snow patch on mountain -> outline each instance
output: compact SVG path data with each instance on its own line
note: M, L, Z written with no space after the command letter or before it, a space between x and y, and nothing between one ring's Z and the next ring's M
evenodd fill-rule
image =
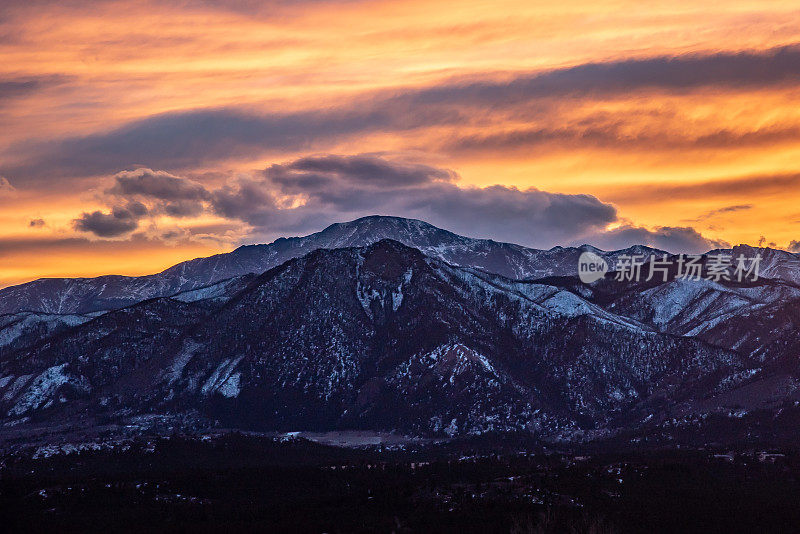
M226 358L216 367L204 384L201 389L201 393L207 396L216 391L226 397L237 397L240 391L239 385L240 383L240 373L233 373L236 367L244 356L239 356L234 358Z
M171 384L177 381L181 376L185 367L194 356L202 347L202 345L191 340L187 340L179 353L175 357L166 372L164 376L168 384Z
M39 337L43 337L53 332L59 328L64 328L76 326L91 320L91 316L70 314L66 315L24 312L0 316L0 347L6 347L27 333L36 333Z
M77 380L72 377L65 371L68 365L65 363L60 365L50 367L35 378L27 388L23 394L18 397L16 403L8 412L9 415L16 416L20 415L30 410L46 407L52 404L55 399L53 398L56 391L62 386L71 383L84 390L88 390L88 384L83 380Z

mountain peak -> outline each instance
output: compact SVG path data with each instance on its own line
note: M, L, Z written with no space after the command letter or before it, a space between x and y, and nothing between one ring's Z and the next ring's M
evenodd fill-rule
M456 266L468 267L516 279L535 279L553 276L571 276L576 274L577 258L581 251L591 251L611 260L621 254L664 254L662 251L639 245L618 251L606 252L590 245L573 248L555 247L547 251L492 240L466 237L437 227L422 220L383 215L371 215L349 221L332 224L323 230L303 237L280 238L269 244L247 245L228 253L183 262L154 275L135 277L108 277L81 279L64 279L34 282L0 290L0 314L24 311L52 313L90 313L120 308L149 298L169 296L206 287L222 281L248 274L260 274L289 260L303 256L315 250L364 247L387 239L418 250L423 254ZM797 269L800 258L793 253L748 247L747 252L760 251L764 261L762 265L764 275L800 283Z
M374 225L414 227L425 228L436 230L442 230L427 222L417 219L394 216L382 215L370 215L347 221L334 223L325 228L322 233L332 228L345 227L357 227L367 225Z
M378 240L386 238L398 240L412 246L425 245L431 242L460 237L453 233L436 227L424 221L392 216L372 215L345 222L335 223L315 234L307 237L331 241L338 246L345 242L349 242L349 246L365 246Z

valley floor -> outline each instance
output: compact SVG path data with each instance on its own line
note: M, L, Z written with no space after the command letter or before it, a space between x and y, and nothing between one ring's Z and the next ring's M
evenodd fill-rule
M107 447L76 449L38 447L4 454L0 467L0 506L5 530L13 532L231 532L591 532L595 533L682 532L790 532L800 522L800 454L792 450L700 450L670 449L616 452L554 450L503 438L427 443L394 441L380 446L335 447L293 435L270 437L231 433L206 437L134 438ZM340 441L345 437L326 435L326 441ZM362 442L376 437L361 435Z

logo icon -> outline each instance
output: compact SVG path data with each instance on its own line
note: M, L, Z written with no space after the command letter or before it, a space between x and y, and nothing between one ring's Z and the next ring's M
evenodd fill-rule
M581 281L586 284L589 284L603 278L610 268L605 259L593 252L585 251L580 256L578 262L578 274Z

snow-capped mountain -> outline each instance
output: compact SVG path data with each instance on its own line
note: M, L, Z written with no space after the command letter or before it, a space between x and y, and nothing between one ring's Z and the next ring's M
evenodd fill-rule
M548 436L614 427L619 419L639 419L663 398L688 402L725 380L733 383L749 363L733 352L692 339L666 335L631 319L616 315L570 292L547 284L512 280L473 269L455 267L394 241L382 240L368 247L320 250L285 263L241 285L231 283L212 291L146 301L102 316L6 356L0 368L0 409L6 420L64 418L72 416L107 417L153 412L181 413L195 410L226 425L250 428L378 428L430 435L478 434L488 431L525 430Z
M226 279L250 273L261 273L290 259L302 256L314 250L366 246L383 239L391 239L420 250L427 255L455 265L473 267L512 278L533 278L576 274L578 257L583 250L592 250L606 257L613 263L620 254L633 253L634 249L606 253L587 245L577 248L556 247L550 250L539 250L491 240L464 237L417 220L394 217L371 216L344 223L334 224L319 232L303 237L281 238L269 244L242 246L231 252L183 262L157 274L139 277L105 276L94 278L62 278L44 279L0 290L0 314L35 312L54 314L82 314L124 307L149 298L167 296L204 287ZM638 252L662 252L642 247Z
M591 250L613 265L623 256L661 256L667 253L640 246L608 253L588 246L540 250L459 236L419 221L386 217L371 217L331 226L317 234L240 248L231 253L193 260L148 277L44 280L0 291L0 381L0 429L67 421L83 426L160 414L238 428L396 430L412 434L450 436L498 431L526 431L552 440L675 427L677 421L703 421L710 415L725 417L751 410L765 418L800 401L800 291L796 254L742 246L706 254L703 265L716 255L763 257L759 280L693 280L680 278L673 267L665 279L615 281L613 273L589 285L576 278L578 255Z

